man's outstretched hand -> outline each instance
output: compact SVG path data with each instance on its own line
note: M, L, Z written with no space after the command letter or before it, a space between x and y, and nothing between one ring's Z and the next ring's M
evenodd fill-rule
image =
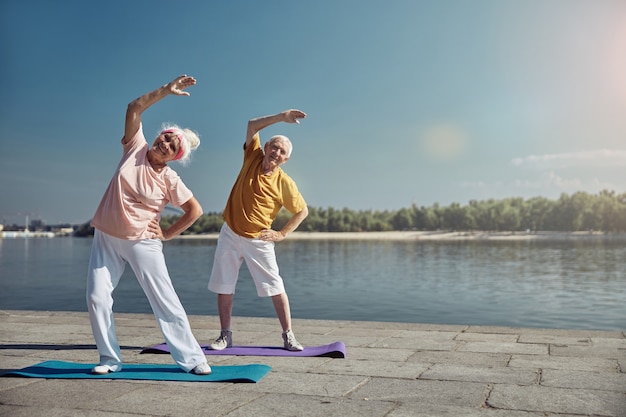
M294 123L299 124L299 119L302 119L306 117L306 113L296 109L292 109L282 112L282 113L284 117L284 122L289 123Z

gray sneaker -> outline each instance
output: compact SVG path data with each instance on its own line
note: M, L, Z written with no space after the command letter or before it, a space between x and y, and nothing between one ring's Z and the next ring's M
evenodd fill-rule
M282 333L282 335L284 342L284 347L286 350L293 351L303 351L304 349L300 343L297 340L292 330L288 330L288 331Z
M232 332L228 330L222 330L219 337L212 343L208 346L213 350L222 350L229 347L232 347Z

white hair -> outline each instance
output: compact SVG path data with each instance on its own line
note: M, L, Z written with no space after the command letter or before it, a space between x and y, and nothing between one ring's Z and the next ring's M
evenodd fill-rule
M185 166L189 164L191 155L192 152L199 147L200 143L200 139L198 133L190 129L186 128L181 128L175 124L169 123L163 123L162 126L161 133L165 130L172 130L176 131L181 134L183 139L180 144L183 150L182 156L179 159L175 160Z
M289 158L291 155L293 148L292 142L290 140L287 136L281 135L275 135L270 138L267 143L272 144L277 141L281 141L287 145L288 149L286 157Z

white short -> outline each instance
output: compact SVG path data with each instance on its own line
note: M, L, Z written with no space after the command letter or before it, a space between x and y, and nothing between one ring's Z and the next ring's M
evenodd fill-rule
M256 286L258 296L263 297L274 296L285 292L284 284L280 275L275 253L275 243L242 237L233 232L225 222L221 229L217 244L212 271L208 287L210 291L220 294L234 294L242 262L245 261Z

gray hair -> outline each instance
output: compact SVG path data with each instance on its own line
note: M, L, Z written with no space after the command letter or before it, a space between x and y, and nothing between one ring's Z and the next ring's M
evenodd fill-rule
M271 145L275 142L280 141L284 143L288 146L287 158L289 158L291 155L293 148L292 142L290 140L287 136L281 135L275 135L270 138L267 143Z
M198 133L190 129L186 128L181 128L175 124L169 123L163 123L162 126L161 132L165 130L173 130L177 131L182 134L183 139L180 144L183 150L183 155L176 161L181 163L184 166L188 165L190 161L191 154L194 150L198 148L200 144L200 139Z

